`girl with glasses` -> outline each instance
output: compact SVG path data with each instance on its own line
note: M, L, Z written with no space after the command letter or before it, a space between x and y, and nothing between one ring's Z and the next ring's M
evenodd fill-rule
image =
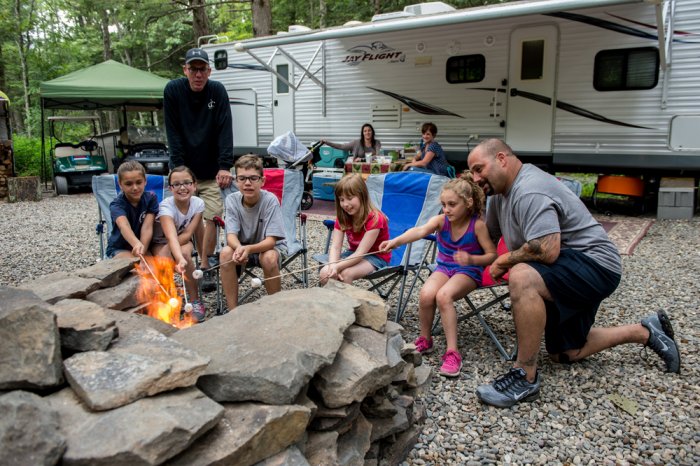
M152 243L152 253L158 256L171 257L175 260L177 272L183 275L186 290L192 305L192 316L198 322L202 322L206 316L205 306L200 299L197 283L192 274L195 268L192 258L192 253L194 248L192 240L196 227L202 223L202 217L205 207L202 199L194 195L197 188L196 177L190 169L184 166L178 166L171 171L168 177L168 183L172 196L166 198L160 203Z

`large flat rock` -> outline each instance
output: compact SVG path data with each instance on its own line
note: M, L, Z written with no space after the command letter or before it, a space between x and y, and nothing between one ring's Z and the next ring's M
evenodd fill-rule
M116 310L123 310L137 306L141 303L137 297L137 292L140 282L140 277L134 275L126 278L116 286L110 288L100 289L88 294L86 299L103 307Z
M62 363L59 332L55 314L49 309L49 305L30 291L0 286L0 390L25 388L34 389L53 387L63 383Z
M90 351L101 351L107 349L112 340L118 336L118 330L115 319L109 317L103 308L87 301L74 299L61 300L50 308L55 312L61 339L61 346L66 350L75 352Z
M362 288L357 287L335 280L329 280L324 288L336 291L358 301L361 304L355 308L356 316L355 324L365 327L370 328L379 332L383 332L387 323L388 311L388 307L384 300L377 294Z
M66 448L66 440L59 430L59 417L57 412L50 407L49 403L33 393L21 391L14 391L0 396L0 465L52 465L57 464Z
M108 411L92 412L80 400L69 387L45 398L59 414L61 432L67 439L67 448L61 463L66 466L77 465L104 466L125 465L157 465L185 450L199 437L214 427L222 418L224 410L222 406L208 398L196 388L182 389L139 400L128 405Z
M193 386L208 364L209 359L201 356L192 350L152 329L147 328L140 331L131 333L120 338L109 351L93 351L76 354L64 361L66 376L72 388L92 410L103 410L116 408L132 402L141 398L177 388Z
M74 273L80 277L85 278L91 278L99 280L99 284L100 288L114 287L119 284L126 275L134 268L134 264L139 262L140 258L117 258L99 261L91 266L76 270Z
M21 284L18 288L31 291L36 294L39 298L52 304L57 302L62 299L77 298L83 298L92 292L98 289L100 285L100 280L93 278L83 278L67 272L56 272L38 278L32 281Z
M266 405L255 403L242 403L238 404L224 404L225 413L223 418L216 427L187 450L167 464L182 466L229 465L247 466L274 455L284 450L301 439L304 433L310 417L310 409L296 405Z
M237 308L228 314L179 331L172 337L200 354L211 357L211 362L197 383L201 390L218 401L258 401L270 404L290 404L317 371L332 362L343 340L343 334L355 319L354 309L358 302L331 291L320 288L284 291Z
M369 394L382 387L390 384L393 378L402 371L405 363L400 356L400 352L403 342L399 336L386 333L380 333L370 329L354 325L345 333L345 339L332 365L320 370L312 382L322 397L327 407L338 407L362 400Z

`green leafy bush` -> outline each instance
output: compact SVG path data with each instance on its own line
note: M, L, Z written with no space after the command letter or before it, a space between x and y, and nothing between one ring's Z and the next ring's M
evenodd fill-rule
M41 176L41 138L35 137L29 137L22 135L15 134L13 137L13 144L15 164L15 168L17 176Z

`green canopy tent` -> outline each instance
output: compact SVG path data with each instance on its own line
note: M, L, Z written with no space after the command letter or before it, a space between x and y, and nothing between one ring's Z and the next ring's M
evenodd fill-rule
M152 111L161 109L163 102L163 91L169 80L145 71L134 68L112 60L108 60L102 63L78 70L58 78L40 83L42 134L42 179L47 180L44 172L46 165L44 134L45 109L83 110L112 109L122 109L125 124L127 111Z
M52 80L40 83L40 91L43 109L64 109L89 110L111 108L124 108L128 110L150 110L162 108L163 91L168 79L111 60L83 69Z

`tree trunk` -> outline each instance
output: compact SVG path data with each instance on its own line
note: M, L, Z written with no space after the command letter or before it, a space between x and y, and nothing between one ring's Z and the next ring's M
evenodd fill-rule
M272 31L271 4L271 0L251 0L252 6L252 21L254 38L255 37L271 35Z
M205 0L190 0L190 6L192 10L193 18L193 30L195 43L198 47L198 38L205 36L210 35L210 26L208 16L206 10L206 5Z
M107 12L105 9L100 9L100 21L103 43L103 59L104 61L112 59L111 42L110 38L109 25L109 20Z
M5 62L3 56L3 52L2 45L3 45L0 41L0 91L2 91L7 92L8 90L6 83L6 77Z
M373 0L374 9L374 13L375 15L381 13L381 0Z
M17 33L16 40L20 62L24 99L25 115L24 119L25 123L25 129L28 136L31 137L30 111L31 105L29 91L28 69L26 53L31 43L30 36L27 31L26 39L22 29L22 20L20 4L20 0L15 0L14 5L14 11L17 22ZM30 13L30 19L34 8L34 2L31 2L29 9ZM31 19L25 23L31 25Z
M327 9L326 2L325 0L319 0L319 28L325 28L326 26Z

